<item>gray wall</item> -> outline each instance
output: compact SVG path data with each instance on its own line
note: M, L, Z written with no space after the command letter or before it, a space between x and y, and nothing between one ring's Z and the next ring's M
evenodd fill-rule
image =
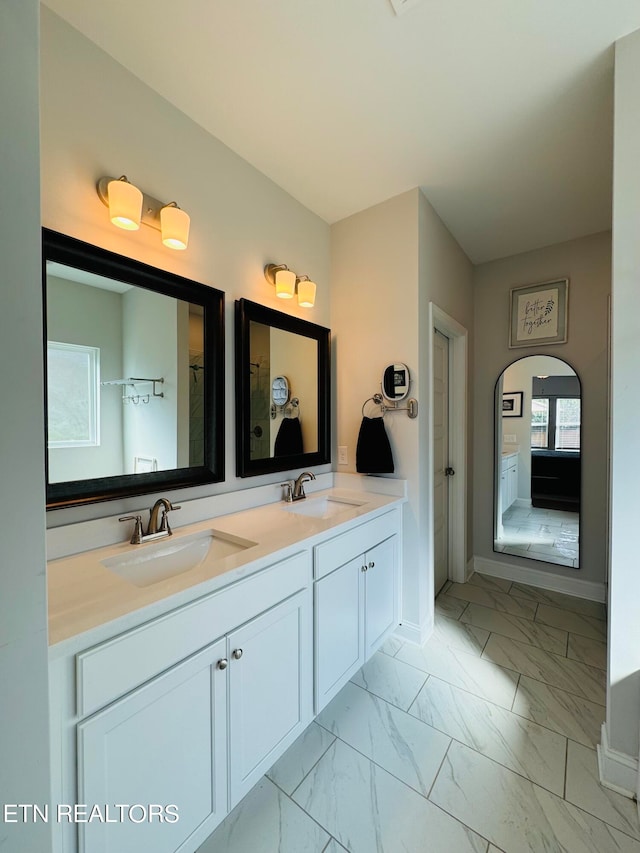
M47 803L49 799L47 647L43 458L44 454L39 179L38 36L38 0L4 0L0 5L0 102L2 133L0 228L0 396L3 402L3 416L0 422L0 503L2 507L0 547L0 803ZM0 849L9 853L46 853L52 848L48 823L0 823Z
M607 503L608 343L608 302L611 278L611 234L603 233L484 264L474 268L475 309L474 392L474 448L474 554L488 559L531 567L544 572L604 583L606 570ZM493 544L494 384L508 364L523 355L552 355L566 360L576 371L582 383L583 446L582 450L581 565L579 570L493 553ZM570 278L568 343L510 350L508 346L509 314L509 290L515 286L547 281L562 277Z

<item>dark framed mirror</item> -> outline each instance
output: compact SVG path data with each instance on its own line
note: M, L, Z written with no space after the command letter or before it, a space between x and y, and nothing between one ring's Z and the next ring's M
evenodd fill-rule
M217 289L43 228L43 267L46 461L47 508L58 508L224 480L224 294Z
M330 329L243 299L236 302L236 445L237 475L243 477L330 463Z
M581 382L574 369L564 360L553 356L539 355L520 358L504 369L495 385L495 442L494 551L577 569L580 565L580 505L581 501L582 399Z

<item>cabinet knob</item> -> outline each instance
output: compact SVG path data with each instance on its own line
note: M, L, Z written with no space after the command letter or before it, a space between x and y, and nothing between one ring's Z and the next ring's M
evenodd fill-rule
M226 659L222 659L218 661L217 665L217 669L222 670L226 669L228 665L228 660Z
M232 653L233 658L234 656L234 659L239 660L243 655L243 651L241 648L237 648L239 649L235 649Z
M360 567L362 572L366 572L367 571L367 567L368 566L364 565Z
M369 561L368 568L372 569L375 565L375 562L371 561L370 563Z

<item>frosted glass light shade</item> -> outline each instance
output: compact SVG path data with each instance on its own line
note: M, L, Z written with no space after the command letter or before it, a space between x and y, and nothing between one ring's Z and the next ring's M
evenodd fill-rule
M110 220L115 226L127 230L138 230L140 225L143 195L139 189L127 181L121 180L111 180L107 188Z
M188 244L190 221L189 215L183 210L175 206L169 205L162 207L160 212L162 243L169 248L179 250L185 250Z
M275 275L276 295L281 298L289 299L293 297L295 293L296 279L296 273L290 270L278 270Z
M316 288L315 282L308 280L300 280L298 283L298 304L302 307L313 307L315 302Z

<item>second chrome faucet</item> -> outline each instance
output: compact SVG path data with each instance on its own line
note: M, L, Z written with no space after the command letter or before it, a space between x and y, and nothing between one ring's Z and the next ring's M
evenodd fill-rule
M121 521L133 520L135 522L133 532L130 541L131 544L139 544L172 535L172 531L168 519L168 513L174 510L178 510L182 507L172 504L167 498L159 498L150 510L149 522L146 535L143 531L142 518L140 515L125 516L118 519Z
M304 482L310 481L316 479L315 475L311 472L304 471L293 481L286 481L280 485L286 489L284 500L287 502L291 502L305 499L306 495L304 489Z

